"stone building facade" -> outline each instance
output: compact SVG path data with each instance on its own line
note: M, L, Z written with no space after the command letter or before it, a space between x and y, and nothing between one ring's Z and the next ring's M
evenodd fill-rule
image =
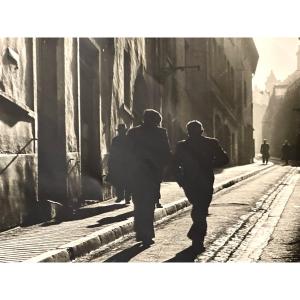
M252 76L255 72L258 59L258 53L252 38L177 38L175 39L157 39L160 56L160 82L163 87L162 102L162 109L165 125L168 129L170 139L172 146L178 140L185 136L185 128L186 122L192 119L197 119L203 122L207 135L217 137L230 156L232 165L250 163L254 156L253 122L252 85Z
M50 206L54 205L73 208L80 205L85 200L102 200L111 196L111 188L104 183L103 178L106 172L110 141L115 134L118 123L123 122L131 127L134 117L133 109L134 92L136 79L144 76L146 68L145 39L127 38L106 39L46 38L1 38L0 43L1 56L0 67L0 185L0 231L15 226L44 220L50 217Z
M143 110L147 108L155 108L163 114L163 125L167 127L172 148L185 134L185 123L193 118L203 121L207 135L218 137L230 155L232 164L249 163L253 156L248 150L253 146L252 129L252 110L251 77L255 71L258 55L252 39L203 38L199 39L179 38L78 38L0 38L0 231L16 226L39 222L51 218L51 207L67 213L80 206L87 200L101 201L112 196L112 189L105 181L110 144L119 123L125 123L128 128L141 122Z
M296 144L296 135L300 132L299 113L295 110L299 107L298 102L299 96L300 62L300 46L298 46L298 50L296 54L297 59L297 63L295 71L289 75L284 81L278 81L272 86L269 103L263 117L262 132L263 138L265 138L269 141L270 147L270 154L275 157L281 157L281 147L285 140L287 140L292 144Z
M2 38L0 42L0 153L0 230L7 227L16 225L21 222L25 222L29 208L33 206L37 197L37 159L36 155L37 149L37 144L35 138L37 137L36 126L36 95L37 91L34 87L36 76L32 66L35 59L33 56L34 42L29 39L15 38L17 39Z
M275 74L271 71L266 81L264 90L260 90L257 86L254 87L253 92L253 121L254 133L255 149L255 153L260 153L260 148L264 138L263 131L263 119L268 106L269 100L272 95L274 86L278 81L275 76Z

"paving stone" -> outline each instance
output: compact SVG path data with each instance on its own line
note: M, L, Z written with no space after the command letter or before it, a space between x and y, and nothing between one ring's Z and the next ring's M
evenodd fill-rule
M128 220L132 217L133 204L125 207L123 204L116 204L113 199L100 203L91 205L85 208L96 212L102 210L102 213L78 219L71 220L58 223L49 222L44 224L39 224L27 227L19 227L0 233L0 257L7 257L10 262L12 257L7 254L13 250L14 257L14 261L21 261L32 257L57 248L74 240L84 237L97 231L102 228L106 228L117 221ZM267 167L258 162L253 164L228 168L216 174L215 185L240 175L259 170L263 170ZM184 191L174 182L167 182L162 184L161 193L161 202L164 206L177 200L184 198ZM101 242L109 242L121 234L117 231L113 233L108 233L102 238ZM125 232L129 233L132 226L132 222L131 225L124 225L121 229L121 233ZM164 216L167 213L175 211L169 207L158 215ZM187 205L182 203L175 207L179 210Z

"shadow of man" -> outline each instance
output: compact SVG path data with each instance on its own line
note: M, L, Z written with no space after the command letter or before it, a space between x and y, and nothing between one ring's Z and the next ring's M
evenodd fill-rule
M126 213L111 217L106 217L101 219L97 221L97 224L89 225L88 224L87 228L93 228L100 227L104 225L112 224L116 222L120 222L126 220L131 217L133 216L133 212L131 210L130 212L126 212Z
M122 251L112 256L103 262L128 262L134 257L148 248L150 247L144 246L140 243L138 243L129 248L125 249Z
M191 246L179 252L172 258L164 262L194 262L198 255L200 255L203 251L204 253L204 249L200 251L195 251L194 247Z

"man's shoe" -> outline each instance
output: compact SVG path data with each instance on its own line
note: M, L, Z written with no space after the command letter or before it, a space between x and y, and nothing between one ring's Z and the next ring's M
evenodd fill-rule
M143 247L151 247L149 246L155 243L152 239L151 239L145 239L147 240L142 240Z
M195 252L200 253L201 253L205 251L205 248L202 242L197 242L193 241L192 243L192 247Z
M163 206L159 203L157 203L156 206L156 208L163 208Z
M119 203L123 200L125 199L117 198L115 202L118 203Z
M130 204L130 200L125 200L125 204L128 205Z

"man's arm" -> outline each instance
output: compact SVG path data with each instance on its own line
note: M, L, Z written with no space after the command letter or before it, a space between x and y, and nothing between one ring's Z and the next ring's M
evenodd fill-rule
M220 142L216 139L213 140L214 144L214 155L213 166L217 168L220 167L221 167L229 163L229 158L227 154L223 149L219 143Z

